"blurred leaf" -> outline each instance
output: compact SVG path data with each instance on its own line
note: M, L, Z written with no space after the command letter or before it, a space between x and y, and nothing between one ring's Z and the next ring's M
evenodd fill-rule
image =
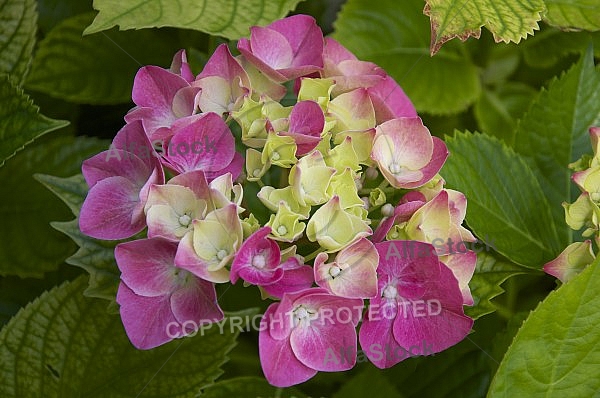
M475 104L474 109L474 113L481 130L486 133L497 137L504 140L509 143L513 142L518 120L529 107L536 94L535 90L526 84L514 82L510 82L500 85L496 90L484 89L480 97Z
M568 164L580 158L583 154L592 152L588 131L589 127L600 124L600 102L597 97L600 90L600 71L594 67L593 52L590 48L577 64L559 78L552 81L547 90L543 89L518 124L514 149L530 162L551 208L552 218L556 222L564 220L564 210L560 203L572 201L571 192L573 185L571 179L572 172L567 168ZM563 248L570 243L570 229L564 228L559 231Z
M84 29L93 18L93 13L86 13L62 21L39 43L39 47L26 83L27 88L76 103L109 104L131 102L131 91L135 74L143 65L152 64L167 67L178 48L165 31L150 30L126 32L111 31L98 35L86 37L81 36Z
M600 3L596 0L545 0L547 10L544 19L550 24L564 29L573 30L583 29L591 31L600 30Z
M475 331L464 340L456 345L442 352L432 356L413 358L408 359L383 372L398 390L401 394L388 396L396 396L407 398L434 397L439 398L479 398L484 396L491 379L490 361L489 354L481 348L482 344L476 340L479 333L478 323L474 325ZM359 398L366 395L354 395ZM375 397L384 395L371 395Z
M0 169L0 179L3 184L3 194L0 200L0 214L4 227L0 229L0 275L16 275L22 277L41 277L44 272L55 270L76 248L69 239L57 232L48 224L52 221L69 217L69 211L60 201L32 177L34 173L50 173L62 176L75 174L80 170L82 161L105 148L108 143L95 139L81 137L77 138L60 136L56 137L46 136L39 140L26 151L21 152Z
M462 43L449 46L433 57L429 57L429 43L430 29L427 19L422 12L422 2L413 0L409 1L383 0L375 2L368 0L349 0L343 7L335 24L334 38L339 41L361 59L377 63L399 83L416 107L417 111L435 114L453 114L464 110L479 97L481 86L477 68L471 61Z
M597 374L597 365L600 361L600 332L597 326L600 322L600 296L597 291L600 281L600 268L598 259L577 277L551 293L525 321L507 352L493 380L488 397L542 396L547 397L595 397L600 389L600 378L592 376Z
M56 271L45 273L43 279L29 278L22 279L14 276L0 277L0 329L23 307L36 298L45 291L60 284L65 281L73 279L82 272L74 267L64 265Z
M342 388L333 395L332 398L363 397L369 396L380 397L399 397L399 392L395 387L379 370L372 366L370 366L352 378L342 386Z
M562 219L553 219L548 202L533 172L521 157L496 138L481 134L474 134L457 132L454 137L448 137L446 143L451 154L441 173L447 181L450 188L459 190L465 194L468 200L467 223L480 238L513 262L532 268L539 269L546 262L554 258L566 244L565 234L559 235L559 230L568 229L563 223L555 224Z
M546 28L520 45L519 48L523 53L525 62L532 67L541 68L550 67L554 65L564 56L570 54L584 54L592 41L594 43L595 56L600 56L600 32L593 33L587 32L571 32L567 33L553 28Z
M26 75L28 70L32 52L35 44L37 15L36 10L36 0L3 0L0 5L0 79L4 73L11 75L11 81L18 85L22 83ZM4 95L4 84L1 89Z
M284 389L271 386L264 378L252 377L236 377L236 378L220 381L203 390L199 397L206 398L218 398L241 397L280 397L282 398L289 397L302 398L307 396L295 388L288 388Z
M51 119L39 114L39 109L19 87L15 87L6 76L0 76L0 168L9 159L40 136L52 131L68 125L68 121L56 120Z
M429 15L431 19L431 50L432 54L436 53L445 42L457 37L464 41L469 37L479 38L482 25L493 33L496 42L513 42L518 43L529 34L533 35L541 18L541 12L545 9L543 0L473 0L469 1L457 0L426 0L425 14Z
M166 0L94 0L93 7L99 12L91 25L85 30L84 34L90 34L102 31L119 24L120 30L168 26L198 30L214 35L222 36L232 40L249 35L249 27L255 25L266 25L275 20L283 17L297 5L302 0L281 0L276 2L265 0L205 0L201 3L193 0L178 0L174 2Z
M55 26L63 20L85 12L93 11L92 0L38 0L38 26L41 31L46 34Z
M532 272L531 270L511 263L506 261L499 261L490 254L481 252L477 256L477 263L475 272L469 284L470 289L474 300L474 305L470 307L465 307L465 313L473 319L477 319L482 316L496 311L496 307L490 301L504 292L504 290L500 285L509 278L513 276Z
M44 294L17 314L0 333L0 396L8 398L29 396L58 397L74 397L78 396L119 398L143 396L194 397L203 388L211 384L222 372L220 367L227 359L226 355L234 345L237 333L224 326L224 332L220 333L219 328L210 328L201 335L177 340L152 350L144 351L135 349L128 340L119 317L106 313L104 301L82 297L82 293L87 283L83 276L72 282L68 282Z

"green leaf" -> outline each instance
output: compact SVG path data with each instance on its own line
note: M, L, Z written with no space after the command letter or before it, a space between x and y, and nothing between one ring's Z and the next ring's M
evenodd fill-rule
M426 112L434 114L446 114L457 113L464 110L477 99L481 90L481 86L478 69L471 61L462 42L449 46L432 58L428 55L430 29L427 19L422 13L422 6L419 1L382 0L375 2L368 0L349 0L343 7L335 24L334 38L339 41L361 59L377 63L400 84L419 112Z
M21 278L14 276L0 277L0 329L23 307L47 290L58 285L67 280L72 280L82 272L74 267L64 266L53 272L49 272L45 274L43 279L31 278Z
M174 341L163 346L147 351L136 350L126 337L120 318L106 313L104 301L82 297L82 292L86 284L86 277L80 277L73 282L68 282L44 294L17 314L0 333L0 396L8 398L29 396L58 397L109 397L113 398L142 396L161 397L194 397L200 389L212 383L222 372L220 367L227 359L226 355L235 344L236 332L231 332L228 327L223 327L223 333L216 327L205 330L203 334Z
M568 30L574 30L583 29L591 31L600 30L600 3L596 0L545 0L547 11L544 18L549 24Z
M171 62L172 57L179 48L169 35L155 30L120 32L113 31L94 36L82 37L82 32L93 17L93 13L86 13L64 20L51 30L41 42L33 62L31 71L26 83L27 88L76 103L105 104L125 103L131 101L131 91L135 74L144 65L153 64L167 67Z
M564 220L564 211L560 203L572 201L571 192L572 187L571 172L566 166L579 158L584 154L592 152L588 131L589 127L600 124L600 102L597 97L600 90L600 71L594 67L593 53L591 47L583 58L566 73L551 82L547 90L543 89L518 125L514 148L532 164L552 211L552 218L558 222ZM564 248L570 242L570 229L565 229L560 233Z
M468 200L467 223L478 236L497 251L515 263L538 269L546 262L554 258L566 244L565 234L559 235L559 230L552 217L548 202L534 174L523 159L498 139L483 134L457 133L453 138L447 138L446 143L451 154L442 170L442 174L451 188L464 192ZM562 229L567 228L561 223Z
M514 135L518 120L529 107L537 92L526 84L514 82L509 82L499 86L496 90L489 89L483 90L482 94L475 104L474 109L475 116L481 130L487 134L492 135L511 143L514 139Z
M382 372L372 366L359 373L343 385L341 389L336 392L331 398L363 397L367 396L384 397L396 397L400 394L393 384L384 376Z
M68 125L69 121L55 120L51 119L39 114L39 109L20 88L13 85L6 76L0 76L0 168L9 159L37 138L49 132L63 127Z
M545 9L543 0L472 0L468 1L458 0L426 0L425 14L430 16L431 22L431 53L435 54L445 42L457 37L464 41L470 37L479 38L482 26L486 27L493 35L496 42L513 42L518 43L529 34L533 35L535 29L539 28L538 23L541 19L541 12Z
M546 28L534 36L523 43L519 47L522 51L526 63L532 67L541 68L545 68L553 66L563 57L570 54L584 54L592 41L596 57L600 56L600 32L591 33L589 32L563 32L557 29L551 28Z
M506 261L499 261L492 254L481 252L477 256L477 263L475 271L469 285L475 304L471 307L465 307L465 313L471 318L476 319L497 310L491 300L505 292L500 285L510 277L521 274L531 273L531 270L511 263Z
M3 228L0 228L0 275L16 275L22 277L40 277L46 272L54 270L76 249L71 240L51 228L50 222L59 219L68 219L70 212L59 200L33 178L33 173L50 173L62 176L69 176L80 171L82 161L98 152L107 146L106 142L95 139L81 137L77 138L61 136L45 136L34 143L29 149L18 154L0 169L0 178L3 186L0 201L0 216L3 221Z
M203 390L200 397L205 398L218 398L241 397L290 397L301 398L306 396L301 392L294 388L288 388L284 389L271 386L265 379L256 377L236 377L236 378L220 381Z
M507 352L493 380L488 397L542 396L547 397L595 397L600 389L600 378L592 376L597 374L597 365L600 361L600 334L598 327L600 320L600 296L597 289L600 284L600 268L597 260L577 277L551 293L525 321Z
M120 30L168 26L198 30L214 35L222 36L232 40L249 35L249 27L255 25L265 25L275 20L283 17L290 11L294 9L301 0L281 0L276 2L265 0L205 0L201 2L190 0L178 0L174 2L170 0L94 0L93 7L99 12L91 25L85 30L84 34L97 33L119 24Z
M27 73L32 52L35 44L37 15L36 10L36 0L5 0L0 3L0 13L1 17L0 30L0 76L4 74L11 75L11 80L17 85L21 84Z
M114 247L122 241L105 241L94 239L83 234L79 229L78 218L67 222L59 222L55 221L51 223L52 227L68 236L76 243L79 248L73 255L66 259L66 263L82 268L90 274L89 285L84 294L89 297L105 299L114 302L119 282L120 274L114 256ZM70 208L74 215L78 216L82 204L88 192L88 187L82 175L78 174L69 178L62 178L46 175L36 175L37 179L58 196Z
M86 12L92 11L92 0L38 0L38 27L45 35L55 26L64 19Z

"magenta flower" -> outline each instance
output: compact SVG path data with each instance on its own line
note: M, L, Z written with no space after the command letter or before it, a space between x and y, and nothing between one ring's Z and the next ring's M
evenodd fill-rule
M144 208L151 184L164 184L164 173L157 156L144 132L141 122L137 121L126 125L118 132L109 150L102 152L83 162L82 172L90 189L80 211L79 224L80 229L84 234L99 239L112 240L128 238L141 231L146 226Z
M139 349L150 349L170 341L176 336L181 337L195 331L192 326L204 323L216 322L224 318L216 299L216 292L213 284L196 277L188 271L176 267L173 263L177 247L176 243L157 238L151 238L121 243L115 249L115 257L121 273L121 281L117 295L117 302L120 306L120 315L128 337L134 346Z
M439 261L433 246L422 242L397 240L375 244L381 260L377 269L379 292L378 296L370 301L369 308L360 328L359 335L360 344L366 355L374 365L380 368L389 368L407 357L397 354L409 352L413 355L429 355L442 351L464 339L471 329L473 320L465 315L463 309L463 297L458 283L451 270Z
M294 293L311 287L313 280L312 267L302 264L296 256L292 256L281 263L281 252L277 242L268 238L272 230L267 226L259 229L246 239L237 253L231 267L230 276L232 283L236 283L240 277L246 282L262 287L267 293L280 299L286 293Z
M268 239L268 236L271 232L271 228L267 226L259 229L246 239L236 255L231 267L230 277L232 283L236 283L240 277L247 282L256 285L261 285L270 284L281 279L284 271L279 266L281 258L280 248L275 241Z
M214 112L218 114L222 114L236 110L240 108L244 96L248 94L250 87L250 83L248 75L236 59L231 54L226 44L222 44L217 48L204 67L202 72L197 77L194 86L202 88L199 96L198 103L202 112Z
M439 171L443 165L448 155L448 150L443 141L436 137L432 137L429 131L418 116L413 118L399 118L390 120L376 127L376 133L371 154L371 158L375 161L387 181L395 188L406 188L410 189L420 187L432 179Z
M323 35L314 18L306 15L295 15L274 22L266 27L250 27L251 35L250 39L242 38L238 41L238 48L242 55L262 72L277 82L285 82L321 70L323 66Z
M151 141L166 139L171 135L170 129L173 123L178 119L193 115L197 110L196 97L201 88L191 86L188 80L192 76L186 61L185 53L180 52L175 55L172 68L179 71L175 72L156 66L146 66L141 68L135 76L132 94L132 99L136 106L125 116L125 120L129 123L136 120L141 120L147 135Z
M294 140L297 146L296 156L302 156L310 152L318 145L321 140L321 136L325 123L325 118L322 110L318 103L308 100L298 102L293 108L289 117L289 127L287 132L281 132L280 135L291 136Z
M235 139L226 123L214 112L199 115L176 123L173 128L173 135L166 148L163 157L163 162L166 167L178 173L183 173L196 170L201 170L205 172L207 179L212 180L211 172L217 172L218 176L230 171L235 179L241 171L242 162L235 158Z
M333 296L323 289L315 288L292 294L285 294L281 302L272 304L263 315L262 322L266 327L262 327L259 336L259 352L262 369L268 382L274 386L285 387L301 383L311 378L319 371L341 371L350 369L355 365L357 350L356 326L360 319L363 306L362 300L345 298Z

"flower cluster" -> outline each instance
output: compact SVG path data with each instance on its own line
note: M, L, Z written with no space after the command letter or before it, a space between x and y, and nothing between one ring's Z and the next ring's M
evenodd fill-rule
M267 327L259 335L260 358L267 381L279 387L301 383L321 371L342 371L355 366L359 340L364 353L376 366L386 369L404 358L380 353L400 350L413 353L413 346L426 345L430 354L441 351L464 339L474 322L464 314L463 305L474 304L468 285L475 267L476 253L435 250L435 241L474 242L474 236L462 226L467 208L464 194L444 188L444 179L438 174L449 153L443 141L431 135L400 86L377 65L360 60L332 38L325 38L312 17L297 14L263 27L252 27L250 38L239 39L236 57L225 44L218 47L197 77L192 73L184 51L177 52L169 69L146 65L136 74L132 95L135 106L125 117L126 124L116 135L110 149L85 161L82 170L90 189L79 216L80 230L91 237L108 240L129 240L116 246L115 257L122 276L116 298L128 337L137 348L149 349L171 341L167 325L180 323L185 334L194 332L187 325L219 321L225 317L217 301L215 284L239 282L257 286L263 296L274 300L262 318ZM343 361L332 360L331 353L343 353ZM243 195L254 186L258 195Z
M594 156L585 155L580 159L568 166L574 171L572 179L580 190L581 193L574 203L563 203L566 221L570 228L577 231L583 229L582 236L585 238L593 238L597 248L600 244L600 127L591 127L589 131ZM543 268L545 272L556 277L562 282L567 282L579 273L586 267L594 261L596 256L592 247L594 243L589 239L582 242L575 242L566 247L557 258L547 263Z

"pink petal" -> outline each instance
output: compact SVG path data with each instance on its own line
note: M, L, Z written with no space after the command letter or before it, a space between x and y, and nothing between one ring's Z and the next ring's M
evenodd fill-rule
M168 184L177 185L183 186L191 189L198 198L207 199L210 197L210 188L206 179L204 171L199 170L195 170L189 172L183 173L173 177L169 180Z
M166 157L176 170L181 173L195 170L214 171L222 169L232 161L235 150L234 137L225 122L215 113L207 113L202 117L179 129L175 133L169 144Z
M293 329L290 335L290 343L293 351L297 358L305 365L318 371L342 371L351 369L356 364L357 346L357 339L355 327L349 323L338 323L334 317L334 324L327 321L321 322L318 320L311 322L310 326L303 327L299 326ZM332 352L337 358L337 360L328 360Z
M84 161L82 165L82 171L87 183L90 188L100 181L109 177L120 176L126 179L131 183L140 187L146 182L150 174L150 170L141 159L132 153L119 149L114 148L102 152Z
M259 331L259 353L261 365L265 377L270 384L279 387L286 387L301 383L313 377L318 372L308 367L298 360L294 354L288 339L278 340L272 338L269 332L269 321L277 308L278 304L272 304L266 311L261 322L267 324L267 329Z
M322 109L315 101L299 101L293 108L289 117L289 131L280 133L286 135L293 137L297 145L297 156L305 155L317 146L321 139L320 135L323 130L325 122L325 118Z
M388 76L385 79L375 86L367 88L375 109L377 125L389 120L400 117L416 117L417 113L412 103L401 88L392 77Z
M347 60L357 60L357 57L337 41L329 37L324 37L324 45L323 56L325 60L337 65L341 62Z
M183 48L174 55L170 69L169 68L170 72L177 74L183 77L187 82L191 82L194 80L194 76L188 63L187 58L186 52Z
M235 78L240 78L245 87L249 87L249 80L245 71L236 59L231 54L227 45L225 44L220 44L205 65L202 71L198 76L196 80L211 76L216 76L221 77L230 82L234 82Z
M421 207L425 204L425 201L415 200L402 203L395 207L393 216L389 217L383 219L377 228L372 238L373 243L378 243L384 240L387 234L393 225L408 221L413 214Z
M433 136L432 138L433 142L433 152L430 163L421 169L422 177L419 181L405 183L404 187L408 189L412 189L420 187L428 182L440 171L448 156L449 152L444 142L437 137Z
M178 90L189 85L185 79L178 75L157 66L145 66L138 71L134 79L134 83L132 91L132 99L135 104L142 107L149 107L162 110L166 113L170 112L173 99Z
M80 211L79 226L82 233L97 239L112 240L129 238L142 230L145 226L145 221L142 204L139 198L139 188L126 178L118 176L103 179L95 184L89 191Z
M218 304L217 300L215 287L213 283L197 278L190 276L191 279L185 285L173 292L170 303L172 311L178 322L185 326L186 321L194 326L206 323L218 322L224 318L224 314ZM188 330L189 334L195 330Z
M322 56L324 45L323 33L316 23L313 17L306 15L294 15L274 22L267 27L282 34L288 41L294 55L293 67L309 65L315 66L314 71L323 66Z
M191 272L191 273L204 280L216 283L223 283L229 281L229 276L225 277L225 275L222 277L216 275L216 273L208 271L208 263L196 254L193 244L193 232L188 232L179 243L174 262L176 266Z
M252 284L257 285L264 285L273 283L281 279L283 275L283 269L279 267L281 257L279 247L277 243L267 238L271 231L271 227L262 227L246 239L240 248L235 257L232 264L230 277L232 283L235 283L239 277ZM254 258L260 254L264 263L260 268L253 264Z
M379 298L371 301L371 305L366 313L365 318L362 323L359 332L359 339L361 348L370 361L378 368L383 369L391 367L405 359L398 355L391 355L396 351L399 346L393 336L392 329L395 313L390 313L385 310L391 307L386 307L383 300Z
M425 287L425 291L417 298L409 298L404 295L401 289L398 289L400 296L404 296L404 302L396 317L393 326L394 337L399 345L407 349L412 346L417 346L427 349L429 353L437 353L461 341L471 330L473 320L465 315L463 309L463 297L456 279L450 269L432 257L420 259L418 263L414 261L405 268L402 278L412 273L411 278L419 278Z
M294 293L303 291L310 288L314 281L313 268L308 265L302 265L298 268L294 269L288 269L284 270L283 277L276 282L271 284L262 286L263 289L270 295L277 298L282 298L287 293Z
M153 239L144 239L121 243L115 247L115 258L121 274L121 280L136 294L140 296L153 297L169 294L173 288L174 282L174 258L177 248L177 244L161 239L155 238Z
M445 261L446 266L452 271L459 284L460 289L463 297L463 304L471 306L475 304L468 284L472 277L476 267L477 257L476 253L472 251L469 251L465 253L458 253L449 255Z
M120 304L120 315L127 335L132 344L138 349L149 349L154 348L170 341L173 339L167 333L169 323L177 323L171 311L169 303L169 296L147 297L138 296L121 281L117 294L117 303Z
M240 154L235 151L233 158L229 164L223 168L219 170L215 171L206 171L205 174L206 177L209 182L222 175L229 173L232 175L232 180L235 180L239 177L244 166L245 158Z

